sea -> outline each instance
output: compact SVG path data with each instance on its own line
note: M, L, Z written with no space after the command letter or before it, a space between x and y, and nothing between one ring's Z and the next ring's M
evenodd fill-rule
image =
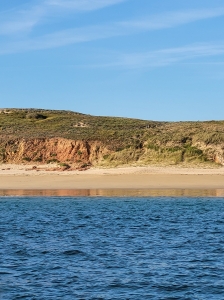
M114 196L13 196L0 196L0 300L34 299L97 300L117 299L122 300L167 299L178 300L185 299L218 300L224 299L224 197L192 196L126 196L122 197Z

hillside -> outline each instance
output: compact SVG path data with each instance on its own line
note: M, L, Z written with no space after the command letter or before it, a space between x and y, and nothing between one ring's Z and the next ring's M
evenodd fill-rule
M91 165L112 166L125 164L152 165L200 165L210 165L214 164L224 165L224 121L190 122L161 122L115 117L99 117L68 111L63 111L36 109L0 109L0 163L20 163L24 162L41 163L57 162L65 166L79 166L83 167Z

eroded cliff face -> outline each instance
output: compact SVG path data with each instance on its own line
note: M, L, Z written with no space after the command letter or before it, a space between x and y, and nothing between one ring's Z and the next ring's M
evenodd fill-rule
M93 142L81 141L77 141L61 138L52 138L48 139L42 139L16 140L8 141L2 148L2 161L8 163L36 162L48 163L51 162L57 162L74 164L78 164L82 163L87 164L91 164L93 165L97 163L102 159L104 155L108 155L110 151L100 142L95 141Z
M154 164L160 162L164 162L170 164L174 164L194 161L198 163L197 157L201 157L201 152L206 161L214 162L221 165L224 165L224 144L206 144L202 142L193 142L190 149L194 150L189 158L188 148L183 148L177 152L169 151L175 146L169 144L163 145L158 150L157 148L149 149L147 142L140 147L126 148L120 151L112 150L114 145L106 145L99 141L90 141L74 140L62 138L39 138L37 139L24 139L10 140L1 143L0 156L0 162L17 164L22 163L53 163L66 164L70 167L81 168L89 166L100 165L106 165L108 166L116 163L117 165L128 164L139 162L142 164ZM175 162L178 157L178 163Z

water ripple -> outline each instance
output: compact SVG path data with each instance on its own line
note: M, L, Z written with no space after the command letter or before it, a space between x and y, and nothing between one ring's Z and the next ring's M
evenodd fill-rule
M0 199L0 294L3 300L20 299L98 299L127 299L131 300L148 299L188 299L219 300L224 299L224 203L223 198L183 198L179 197L147 198L136 198L132 197L124 198L53 198L5 197Z

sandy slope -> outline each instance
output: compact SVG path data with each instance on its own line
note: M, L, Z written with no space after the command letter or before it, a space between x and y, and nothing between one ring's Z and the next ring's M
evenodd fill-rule
M37 175L73 175L77 174L88 175L107 175L111 174L115 175L126 174L168 174L191 175L224 175L224 167L210 168L200 168L172 166L161 167L155 166L148 166L144 167L134 166L125 167L107 168L95 168L93 167L87 170L83 171L77 171L79 170L71 171L67 170L63 171L59 169L57 164L35 165L27 165L23 164L19 165L15 164L0 164L0 175Z

